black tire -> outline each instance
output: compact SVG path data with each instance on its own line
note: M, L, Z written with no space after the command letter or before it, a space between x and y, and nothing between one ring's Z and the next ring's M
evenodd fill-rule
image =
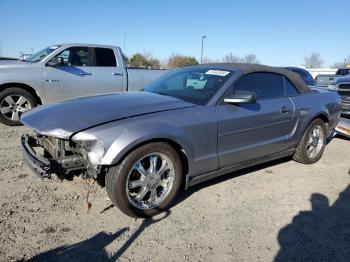
M327 140L327 129L325 123L321 119L317 118L318 119L313 120L308 127L304 133L303 136L296 149L296 151L293 156L293 159L297 162L299 162L305 164L312 164L318 161L321 157L324 151ZM308 141L310 132L316 127L317 126L321 127L321 128L323 135L323 142L322 147L318 153L318 154L313 157L310 157L307 152Z
M8 107L9 105L5 100L7 97L12 96L16 98L17 97L23 97L28 101L28 105L30 108L34 108L37 104L37 102L35 98L32 94L25 90L21 88L13 87L9 88L7 88L4 90L0 92L0 123L10 126L16 126L21 125L20 121L15 121L10 119L10 113L3 114L1 110L2 107ZM18 112L19 116L21 115L21 112Z
M182 165L180 157L177 153L169 144L162 142L156 142L141 146L137 148L124 158L118 166L114 166L108 169L105 179L106 189L109 197L114 205L118 207L122 212L129 216L137 218L140 217L151 217L160 213L166 210L176 197L181 186L182 178ZM173 185L169 192L163 200L157 207L151 208L137 208L128 200L126 184L128 176L134 165L137 161L143 157L156 152L166 155L171 161L174 167L175 175Z

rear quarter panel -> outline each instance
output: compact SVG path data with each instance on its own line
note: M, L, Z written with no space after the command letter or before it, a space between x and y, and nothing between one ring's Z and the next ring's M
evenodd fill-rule
M313 120L318 117L322 116L328 119L328 127L329 134L333 132L340 119L340 98L338 93L319 90L314 90L314 92L306 94L299 95L291 98L295 106L296 114L297 117L295 125L290 141L292 146L296 146L299 142L303 135L306 129Z

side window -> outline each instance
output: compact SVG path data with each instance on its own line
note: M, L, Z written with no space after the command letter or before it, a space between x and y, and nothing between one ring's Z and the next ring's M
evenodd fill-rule
M295 87L285 76L284 78L284 82L286 94L286 97L290 97L298 95L297 89Z
M90 60L89 51L88 47L73 47L66 49L56 56L62 58L64 63L63 66L89 66L90 64Z
M252 73L246 75L241 78L234 84L233 91L234 94L240 91L248 91L256 93L258 100L280 98L285 96L284 83L283 76L277 74L269 73Z
M108 48L95 48L96 66L105 67L116 67L116 60L115 55L113 50Z

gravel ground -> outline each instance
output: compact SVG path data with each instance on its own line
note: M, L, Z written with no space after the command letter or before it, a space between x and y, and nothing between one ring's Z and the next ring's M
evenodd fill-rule
M21 134L29 131L23 127L0 127L0 261L32 260L37 261L102 261L106 260L135 261L273 261L303 260L324 261L350 261L350 190L349 186L350 150L350 141L337 137L328 145L322 158L317 164L307 166L285 159L227 175L192 188L188 191L182 192L174 206L166 213L149 220L134 220L124 215L116 208L112 207L104 188L96 184L88 184L78 177L71 181L49 181L43 182L35 177L23 163L19 150L19 138ZM87 193L91 207L87 207Z

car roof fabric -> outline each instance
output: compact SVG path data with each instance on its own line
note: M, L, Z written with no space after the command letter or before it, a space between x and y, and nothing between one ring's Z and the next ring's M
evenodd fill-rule
M263 65L258 64L240 63L214 63L210 64L203 64L198 66L204 67L220 69L225 70L240 70L244 72L246 74L258 72L274 73L279 74L284 76L292 82L297 89L298 89L299 93L307 93L312 92L312 88L311 90L304 82L299 75L284 68L280 67L274 67Z

